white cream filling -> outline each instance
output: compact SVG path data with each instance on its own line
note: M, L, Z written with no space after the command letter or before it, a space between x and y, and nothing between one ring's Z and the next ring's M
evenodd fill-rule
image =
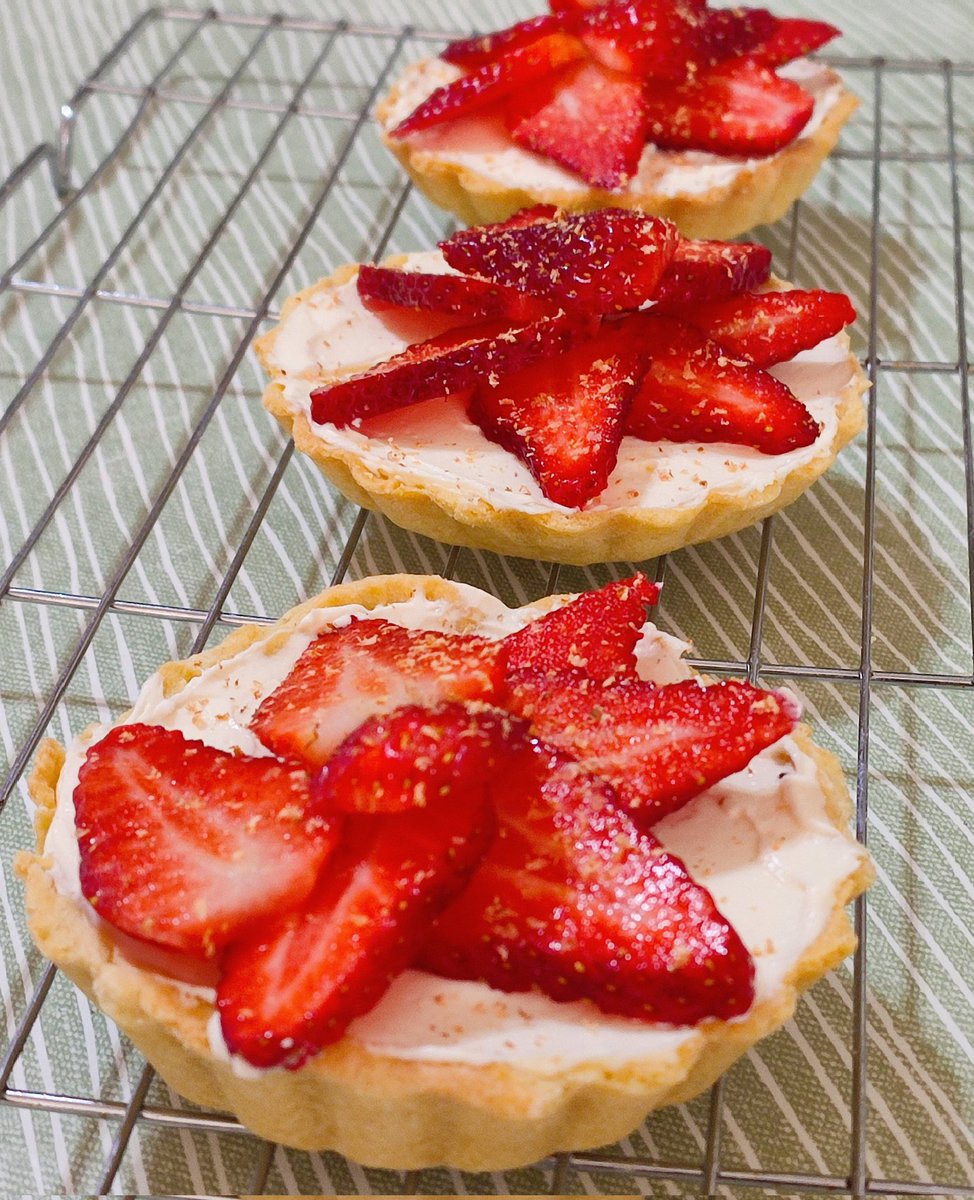
M779 484L797 468L828 452L836 436L840 394L852 379L846 337L841 333L771 369L799 397L822 427L819 436L810 446L779 455L768 455L746 446L646 441L633 437L623 437L616 466L603 492L585 506L584 512L696 508L707 494L741 495ZM439 397L347 428L313 423L311 427L321 443L339 453L354 456L368 471L419 488L437 485L470 502L530 513L575 513L547 499L523 462L488 439L467 417L461 402ZM416 313L372 313L360 302L354 277L339 286L322 289L298 303L279 327L269 358L271 367L283 373L283 398L288 410L311 418L311 393L322 378L332 379L361 372L450 326L448 317L440 324L426 313L422 333L417 330ZM423 272L450 270L437 250L406 256L409 269Z
M497 184L516 187L532 193L589 191L591 186L573 172L513 143L501 119L475 116L439 125L410 136L409 145L425 154L427 164L443 163L463 167ZM731 183L738 175L753 172L760 164L776 157L756 158L725 157L699 151L669 151L646 145L636 173L620 194L653 192L669 197L694 196ZM459 68L438 58L423 60L409 67L395 88L394 98L382 112L383 129L389 132L435 90L465 73ZM778 69L779 74L800 84L814 98L814 109L805 127L791 145L797 145L814 134L843 94L842 82L826 66L801 58Z
M710 891L755 958L757 999L771 998L822 930L833 909L835 889L861 862L861 849L829 821L814 762L789 736L755 757L745 770L721 782L655 827L660 839ZM590 1003L561 1004L536 994L506 995L480 984L449 981L407 970L371 1012L355 1021L348 1033L371 1051L400 1059L478 1064L511 1061L542 1074L585 1063L621 1064L644 1058L674 1058L695 1031L654 1026L603 1015ZM158 674L147 680L127 720L160 724L220 748L265 754L246 726L258 703L285 677L294 661L320 630L367 614L359 606L313 611L269 654L261 642L205 670L174 695L165 698ZM420 597L376 608L370 613L412 628L468 629L470 611L478 616L480 633L498 638L530 621L538 609L511 610L475 588L462 588L465 608ZM72 796L87 748L104 730L96 730L71 744L57 787L57 810L44 846L58 890L88 908L80 895L78 849ZM681 657L688 647L648 624L637 649L641 675L664 683L689 676ZM242 1074L254 1074L254 1068L227 1053L216 1018L209 1023L212 1049Z

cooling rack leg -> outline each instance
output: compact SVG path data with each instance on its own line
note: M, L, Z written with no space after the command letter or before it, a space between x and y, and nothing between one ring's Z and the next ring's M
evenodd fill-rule
M73 193L71 182L72 159L74 132L76 127L78 112L70 102L61 106L55 154L51 162L52 180L55 192L61 200L69 199Z
M147 25L159 17L159 9L151 8L142 14L116 43L111 47L95 69L82 84L71 99L61 106L59 127L55 150L51 162L52 184L59 199L66 200L72 198L71 171L74 133L80 109L89 92L90 84L99 78L119 60L129 46L142 32ZM141 107L135 119L141 115Z

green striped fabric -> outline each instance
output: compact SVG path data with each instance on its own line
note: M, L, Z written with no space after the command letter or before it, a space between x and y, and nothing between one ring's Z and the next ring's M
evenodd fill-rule
M304 13L374 24L385 32L339 34L302 97L311 114L293 117L185 291L185 305L150 344L167 304L245 182L294 92L328 42L323 32L258 25L210 22L196 34L111 168L0 294L0 406L19 404L0 436L0 548L15 568L0 610L0 750L6 770L17 762L62 674L71 668L99 597L117 584L118 605L99 623L46 726L62 741L91 721L122 713L155 665L190 652L200 624L168 610L209 610L287 446L260 406L261 372L251 352L235 364L259 306L330 174L338 170L305 243L271 303L343 263L373 256L392 221L388 253L427 246L452 225L414 193L395 215L404 180L369 125L352 123L393 52L397 69L437 43L395 35L403 25L455 31L506 24L531 9L505 0L445 6L432 0L325 1ZM956 284L974 312L974 33L964 4L821 0L813 12L847 31L834 51L858 59L844 74L864 101L842 144L792 218L756 232L796 283L849 291L861 314L854 345L865 358L873 338L878 367L874 459L862 437L809 493L772 524L760 658L763 679L800 689L822 741L838 753L854 786L858 753L864 542L872 534L869 643L874 672L868 710L868 835L879 873L867 906L865 1169L894 1196L929 1183L939 1195L974 1186L974 712L968 493ZM841 1192L853 1161L854 995L849 965L814 987L791 1022L729 1073L722 1104L719 1195L754 1196L740 1177L779 1176L778 1193L811 1196L824 1183ZM267 1147L240 1133L193 1132L140 1120L112 1188L130 1194L241 1193L259 1185L274 1193L542 1193L553 1187L552 1164L488 1176L434 1169L412 1179L322 1156L275 1148L265 1177ZM55 134L59 106L142 9L137 0L4 0L0 44L0 174ZM290 458L221 608L233 618L272 618L328 584L360 516L299 457ZM141 1056L59 976L8 1082L12 1090L126 1103L143 1072ZM748 658L760 565L761 529L669 556L660 623L692 641L701 660L740 665ZM118 1121L0 1104L0 1191L14 1195L96 1191ZM698 1183L610 1168L619 1159L699 1171L706 1155L710 1099L656 1113L637 1134L556 1177L556 1191L687 1196ZM438 545L369 517L346 567L349 579L386 571L444 572L520 603L550 590L549 566ZM90 94L77 127L74 182L87 179L136 114L137 95L193 28L186 16L152 19L106 78L121 87ZM45 968L28 940L13 854L31 841L31 810L21 779L0 816L0 993L9 1037ZM17 261L59 209L43 164L0 207L3 265ZM165 98L169 90L212 98L252 51L231 100L196 131L172 177L103 279L97 273L207 108ZM148 306L102 298L89 302L37 385L18 399L34 365L94 278L104 292L152 298ZM881 113L875 328L869 327L877 79ZM632 563L558 572L557 590L580 590L631 569ZM183 1103L155 1079L148 1110ZM268 14L271 0L233 0L234 13ZM877 54L921 64L912 72L869 62ZM830 678L795 678L796 664ZM911 687L916 672L945 679ZM864 485L875 468L874 506ZM781 5L812 15L810 2Z

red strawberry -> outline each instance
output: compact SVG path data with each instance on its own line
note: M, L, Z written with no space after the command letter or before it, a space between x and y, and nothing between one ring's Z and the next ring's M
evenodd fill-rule
M627 579L610 583L597 590L581 594L565 605L550 611L504 639L505 674L514 676L526 669L538 674L558 674L571 670L596 681L635 676L636 664L634 649L646 620L646 608L658 601L660 587L638 573Z
M161 727L133 724L114 728L88 751L74 795L79 840L82 892L102 918L132 937L200 958L211 956L222 946L268 916L301 903L314 887L319 869L337 841L337 827L310 793L308 776L302 769L267 758L249 758L220 751Z
M762 9L746 8L708 9L703 20L702 39L702 60L712 65L729 58L738 57L747 53L769 36L775 28L776 20L769 11Z
M747 1011L753 999L753 966L748 951L714 904L713 899L651 835L639 831L627 813L618 808L611 788L550 748L540 747L507 787L494 789L501 831L461 896L441 914L423 951L422 965L447 977L482 980L508 993L539 988L555 1000L589 999L604 1011L645 1020L683 1025L710 1017L729 1018Z
M532 297L516 290L474 277L439 273L422 273L369 265L359 267L356 289L366 308L377 311L399 308L459 314L473 320L500 318L527 323L553 314L556 310L539 297Z
M773 27L765 38L751 51L752 57L769 67L778 66L816 50L840 34L840 30L828 23L798 18L773 18Z
M300 910L279 917L228 950L216 1001L227 1046L256 1066L297 1068L324 1046L338 1040L355 1017L371 1009L395 977L411 963L436 914L460 890L485 849L494 825L485 797L486 780L458 803L450 799L394 815L348 817L342 843L315 891Z
M440 396L461 394L472 388L480 376L501 375L563 352L592 328L590 320L562 314L513 329L509 320L498 320L451 331L412 346L400 354L379 363L367 372L315 389L311 394L312 421L342 425Z
M299 759L312 768L321 767L337 747L367 719L411 703L432 706L451 700L492 700L500 683L500 643L483 637L404 628L382 619L364 619L320 634L306 649L282 683L259 705L250 726L263 743L279 757Z
M679 242L657 290L655 313L666 312L679 306L717 300L760 286L770 275L772 255L770 250L758 244L683 239Z
M648 123L640 80L609 70L595 62L585 62L554 79L515 95L508 106L507 123L514 142L575 172L593 186L608 189L620 188L636 173L646 141Z
M485 228L497 229L508 228L520 228L537 223L551 221L560 213L556 206L548 204L538 204L520 210L503 221L488 224Z
M702 49L701 32L704 23L696 6L675 0L611 0L586 12L579 21L577 32L592 56L605 67L641 77L672 81L685 80Z
M654 296L660 279L676 247L678 234L670 221L627 210L604 209L592 212L562 215L557 220L536 223L520 228L478 227L462 230L440 245L447 262L458 271L477 275L546 298L569 309L598 313L634 308Z
M587 11L597 8L604 4L607 0L549 0L549 7L554 14L570 19L583 15Z
M745 294L716 304L692 305L679 314L681 319L697 328L735 357L745 359L761 368L791 359L796 354L834 335L856 319L856 312L846 295L819 290L809 291L792 291Z
M616 462L631 399L643 376L641 352L619 334L604 334L572 348L558 359L556 371L547 361L497 379L482 379L470 401L470 417L488 437L524 461L549 500L567 507L580 507L603 490Z
M645 97L648 120L648 139L660 147L670 149L697 149L721 155L762 156L773 154L794 140L808 122L814 106L813 98L793 81L779 77L770 69L748 59L737 59L699 73L693 79L678 85L648 84Z
M539 79L548 77L585 55L584 47L577 39L562 33L555 33L509 51L434 91L409 115L392 130L393 138L401 138L443 122L479 112Z
M524 723L498 709L471 708L459 703L448 703L432 708L409 704L389 714L369 718L340 745L313 784L327 811L370 813L399 812L447 799L458 804L487 779L496 765L503 746L514 739Z
M586 768L612 784L624 806L637 815L641 826L648 827L724 777L744 769L754 755L791 731L799 715L796 704L783 693L762 691L742 681L723 681L705 686L695 679L659 686L636 679L601 685L564 673L559 678L526 671L510 679L510 707L528 719L539 737L575 757Z
M547 14L519 22L505 29L479 36L452 41L441 53L440 58L469 70L491 62L501 54L530 45L546 35L558 32L562 29L562 22L554 15Z
M731 359L718 345L690 327L665 318L636 316L627 319L641 324L652 359L630 411L625 432L649 440L720 442L747 445L767 454L778 454L812 444L818 435L819 425L786 385L760 368Z

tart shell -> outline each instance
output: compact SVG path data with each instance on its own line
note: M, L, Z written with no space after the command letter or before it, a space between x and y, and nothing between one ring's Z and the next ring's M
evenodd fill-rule
M588 189L524 188L500 182L448 158L448 150L429 151L416 139L393 139L386 130L400 103L400 85L395 85L376 110L384 144L427 198L469 225L500 221L527 206L543 203L574 211L587 211L611 206L637 209L673 220L687 238L728 240L760 225L776 222L809 187L826 157L831 153L846 122L856 110L860 100L844 87L818 127L774 155L748 164L728 182L701 192L669 194L655 191Z
M617 561L642 562L685 546L721 537L756 523L789 505L832 465L840 449L862 430L866 418L862 398L870 385L857 360L849 351L847 334L839 334L847 354L849 378L839 395L836 430L832 442L782 477L746 493L709 488L697 504L674 507L633 506L582 510L525 511L512 506L498 507L487 500L413 470L400 472L371 466L353 449L336 446L321 438L306 413L296 411L286 403L282 371L271 360L278 331L294 309L317 294L350 282L359 268L346 265L327 278L289 298L282 310L280 324L255 342L255 352L271 379L263 395L263 404L292 438L297 449L311 459L340 492L362 507L380 513L399 526L446 543L572 565ZM333 371L323 370L316 381L326 383L367 369L368 363ZM406 264L407 256L394 256L382 265L396 267Z
M682 1047L676 1059L631 1061L622 1066L590 1062L545 1075L513 1065L416 1062L375 1055L348 1036L293 1073L279 1068L244 1077L212 1052L206 1033L212 1005L131 964L71 899L56 891L42 847L56 806L56 786L66 756L57 742L46 741L39 752L28 787L37 807L38 851L20 854L16 867L25 880L29 926L37 945L127 1034L168 1084L196 1103L230 1111L260 1136L302 1149L334 1149L365 1165L403 1170L445 1164L472 1171L508 1168L533 1162L550 1153L608 1144L631 1132L652 1109L687 1100L704 1089L753 1044L789 1019L799 993L853 951L855 938L843 905L869 885L873 871L867 855L837 889L827 926L794 967L777 998L756 1005L742 1020L706 1022ZM161 669L166 696L178 691L201 670L261 641L270 649L311 610L354 603L369 608L417 595L454 602L462 613L464 594L441 578L401 576L379 577L333 588L266 628L243 627L216 648ZM845 836L852 806L837 759L812 744L805 728L796 731L800 746L813 756L829 819ZM539 613L551 605L550 599L530 607ZM471 630L477 615L470 609Z

